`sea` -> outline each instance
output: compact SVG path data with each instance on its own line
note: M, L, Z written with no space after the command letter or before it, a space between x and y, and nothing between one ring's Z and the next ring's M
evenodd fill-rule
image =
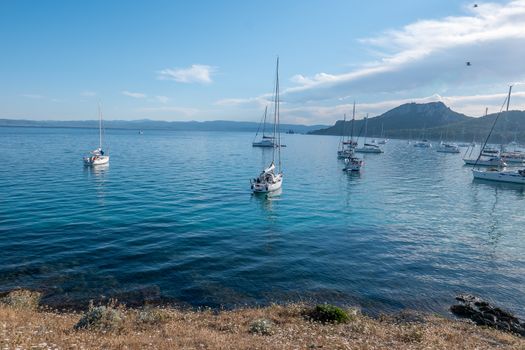
M431 149L416 148L402 140L389 140L382 154L365 154L361 174L343 172L344 162L337 159L338 136L284 135L281 162L284 178L282 191L269 196L251 194L249 181L273 160L273 149L252 148L254 134L241 132L193 132L150 130L106 130L104 147L111 157L109 166L84 167L81 157L98 146L98 129L0 127L0 293L20 287L42 291L42 302L53 307L85 308L90 300L103 301L112 298L129 305L168 304L189 307L229 308L292 302L329 303L358 306L371 315L411 309L447 315L456 295L472 293L525 317L525 187L472 180L471 168L463 165L462 154L443 154Z

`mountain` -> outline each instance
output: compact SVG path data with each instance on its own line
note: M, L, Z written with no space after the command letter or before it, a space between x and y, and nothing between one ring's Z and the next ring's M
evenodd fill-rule
M376 117L368 118L368 137L381 137L381 127L383 126L385 138L413 139L426 138L433 140L447 140L466 141L470 142L474 140L480 142L485 140L493 125L498 113L490 114L483 117L470 117L452 110L440 101L422 104L410 103L399 106ZM525 141L525 111L510 111L501 113L489 141L494 143L507 142L512 140ZM345 134L350 134L352 127L352 121L344 123L340 119L331 127L310 132L310 134L321 135L341 135L344 129ZM354 126L354 136L364 136L364 120L357 120Z
M369 136L380 136L382 126L387 136L392 137L398 135L400 130L418 130L434 128L454 123L464 122L472 118L456 112L451 109L441 102L433 102L424 104L410 103L404 104L388 111L381 115L376 117L368 118L368 124L367 128ZM331 127L311 132L311 134L324 135L342 135L343 129L348 133L351 129L351 121L347 121L345 125L342 121L337 121L335 125ZM357 120L354 126L354 135L363 134L364 120Z
M172 122L165 121L143 120L126 121L118 120L109 120L104 122L104 128L109 129L155 130L201 131L237 131L256 132L260 123L252 122L220 121L209 121L199 122L195 121L181 122L176 121ZM0 119L0 126L9 127L39 127L62 128L98 128L98 120L72 121L40 121L28 120ZM292 130L296 133L305 133L327 127L324 125L315 125L311 126L294 124L281 124L281 130L284 131Z

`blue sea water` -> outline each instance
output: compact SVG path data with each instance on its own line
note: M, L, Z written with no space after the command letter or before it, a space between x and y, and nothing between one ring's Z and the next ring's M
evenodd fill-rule
M19 287L43 290L45 303L56 306L85 306L90 299L115 297L126 303L165 302L194 306L228 307L249 304L303 300L359 305L372 313L410 308L444 314L458 292L472 292L524 316L525 288L525 188L473 181L468 167L463 166L461 155L436 153L435 149L420 149L407 145L406 141L389 141L383 154L366 154L362 175L343 173L343 163L335 157L339 138L326 136L282 135L288 147L282 149L284 178L282 194L271 197L251 195L248 181L270 162L272 150L251 147L253 134L241 133L152 131L108 130L106 138L111 158L109 167L85 168L80 157L98 144L96 129L0 128L0 181L0 292Z

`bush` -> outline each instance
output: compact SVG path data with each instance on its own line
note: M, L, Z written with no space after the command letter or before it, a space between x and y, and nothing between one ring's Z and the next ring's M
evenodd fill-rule
M253 333L263 335L269 335L273 334L273 322L269 320L265 319L258 319L254 321L253 321L250 326L250 333Z
M41 293L33 291L25 290L15 290L10 292L6 295L0 299L0 303L6 305L10 307L24 309L33 310L37 310L41 297Z
M91 302L87 313L86 311L74 327L76 329L84 329L106 331L110 331L118 329L122 327L124 319L123 311L116 307L114 302L112 302L106 306L96 306L95 308Z
M142 324L152 325L164 323L168 321L170 317L166 311L162 309L149 307L146 307L139 311L138 311L136 319L137 323Z
M323 305L318 305L307 314L309 318L315 321L323 323L346 323L351 319L347 312L340 308L333 305L325 304Z

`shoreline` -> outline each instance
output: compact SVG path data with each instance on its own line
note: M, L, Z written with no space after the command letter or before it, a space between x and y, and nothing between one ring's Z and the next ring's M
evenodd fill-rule
M506 332L476 325L463 319L452 319L433 314L407 311L372 317L362 314L357 308L340 308L328 305L315 306L306 304L273 305L262 307L242 307L231 310L193 309L181 309L170 307L156 307L128 308L112 301L105 305L91 305L87 312L58 311L39 306L40 293L18 290L0 300L0 343L2 349L23 348L55 349L72 348L97 349L101 348L208 349L375 349L452 349L493 349L500 348L525 349L525 338Z

